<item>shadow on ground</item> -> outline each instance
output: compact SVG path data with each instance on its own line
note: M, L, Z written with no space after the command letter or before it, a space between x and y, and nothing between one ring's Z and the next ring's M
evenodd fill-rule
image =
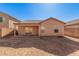
M24 48L35 47L35 48L43 50L52 54L57 55L64 56L69 54L77 50L79 50L79 43L71 40L67 38L63 37L44 37L30 36L19 36L15 37L12 36L8 37L7 37L0 40L0 47L6 47L19 48Z

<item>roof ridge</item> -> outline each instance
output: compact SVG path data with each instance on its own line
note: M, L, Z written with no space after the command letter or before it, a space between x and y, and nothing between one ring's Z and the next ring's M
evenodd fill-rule
M49 19L53 19L57 21L61 22L65 24L65 22L59 20L53 17L50 17L42 21L43 22Z
M12 16L9 15L9 14L2 12L0 12L0 14L3 14L11 18L12 18L12 21L14 19L16 21L22 22L21 21Z

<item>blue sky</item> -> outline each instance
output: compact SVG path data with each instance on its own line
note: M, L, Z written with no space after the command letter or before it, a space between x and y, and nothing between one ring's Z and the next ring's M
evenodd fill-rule
M38 3L40 4L36 3L38 4L34 3L24 3L26 4L20 3L3 3L1 4L0 2L0 11L3 12L4 12L20 20L42 20L46 19L50 17L53 17L65 22L76 19L79 19L79 4L75 3L68 3L70 4L66 3L62 3L64 4L60 3L62 4L56 3L58 4L54 3Z

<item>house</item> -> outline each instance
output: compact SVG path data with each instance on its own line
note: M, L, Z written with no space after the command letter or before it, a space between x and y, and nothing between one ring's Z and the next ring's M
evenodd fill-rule
M24 21L20 21L13 17L5 13L1 12L0 13L0 37L4 37L5 36L12 33L12 31L15 36L17 32L19 36L20 35L30 35L43 36L63 36L64 34L64 25L65 23L61 21L60 21L55 18L50 17L50 18L43 20L29 20L22 22Z
M65 23L56 19L57 18L50 18L52 17L49 18L45 20L29 20L22 22L14 23L15 27L16 31L17 29L18 35L31 35L44 36L63 36L64 34L64 25ZM14 34L15 32L16 32L15 30ZM17 34L15 34L15 35L16 35Z
M7 35L11 32L13 31L14 27L15 27L13 23L15 23L20 22L20 21L13 17L5 13L1 12L0 13L0 37L2 37Z
M74 20L70 21L65 24L65 32L64 30L65 35L66 35L79 38L79 19Z

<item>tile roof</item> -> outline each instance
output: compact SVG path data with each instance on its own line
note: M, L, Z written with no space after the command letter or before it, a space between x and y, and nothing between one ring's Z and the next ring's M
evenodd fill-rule
M39 23L44 20L26 20L20 23Z
M65 24L65 22L59 20L53 17L49 17L51 18L47 18L47 19L42 21L41 23L50 19L52 19L62 23Z
M79 23L79 19L75 19L75 20L70 21L66 23L66 25L70 25Z
M7 16L12 20L14 21L21 22L21 21L7 14L3 12L0 12L0 14L3 14Z
M53 19L59 22L65 23L61 21L56 19L56 18L51 17L49 18L48 18L44 20L26 20L20 23L41 23L50 19Z

